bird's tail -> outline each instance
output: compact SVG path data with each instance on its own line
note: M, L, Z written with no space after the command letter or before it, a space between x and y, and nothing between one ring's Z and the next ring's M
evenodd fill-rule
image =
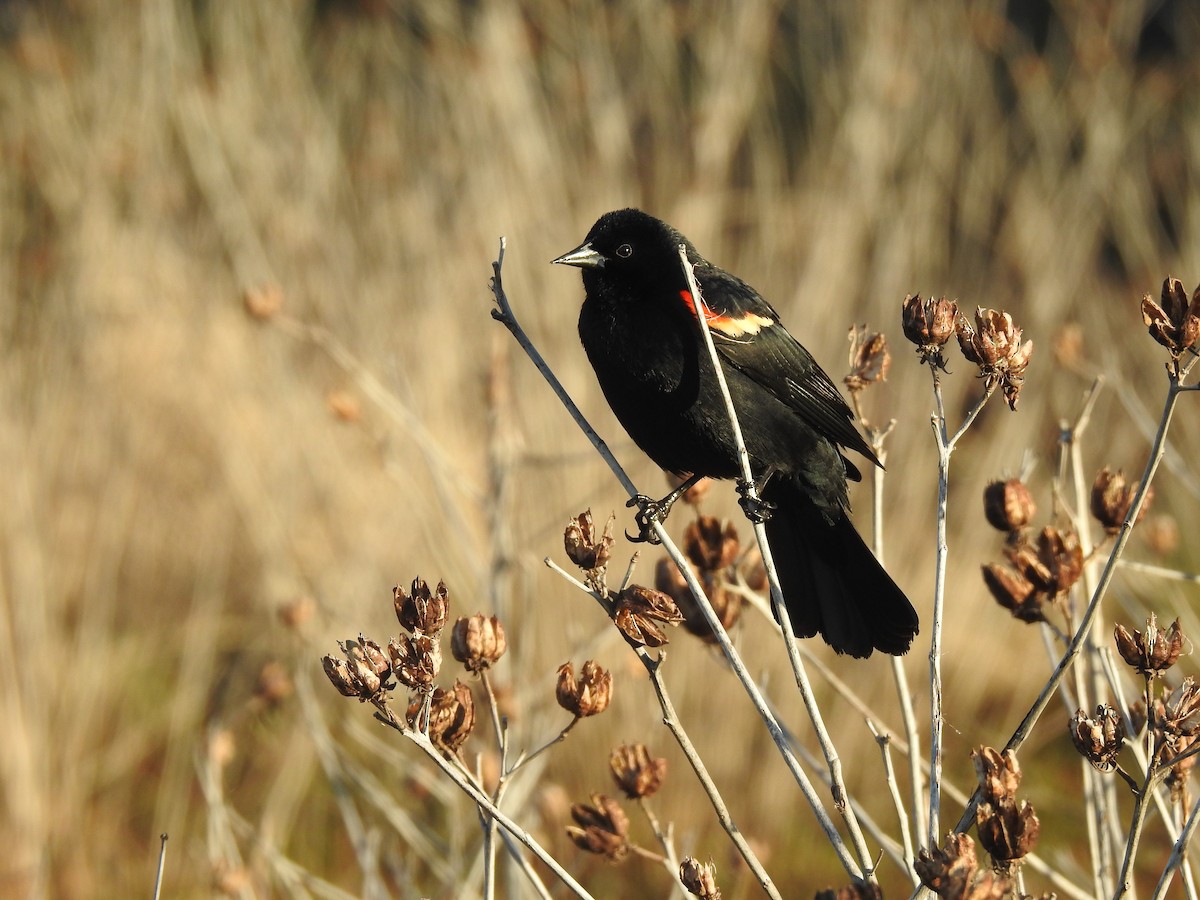
M918 616L908 598L885 571L843 512L831 519L811 502L799 483L786 479L776 479L768 485L763 497L776 506L765 526L794 633L799 637L809 637L819 633L835 651L865 659L876 649L891 655L905 654L919 628Z

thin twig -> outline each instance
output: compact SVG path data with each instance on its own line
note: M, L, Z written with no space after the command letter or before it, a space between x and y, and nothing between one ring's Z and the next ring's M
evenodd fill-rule
M883 762L886 782L896 811L900 827L906 867L914 886L921 883L913 867L915 856L908 819L896 780L891 757L891 738L887 733L878 731L874 723L868 718L867 723L879 746Z
M159 900L160 896L165 866L166 847L168 838L168 834L164 831L160 836L160 849L153 894L153 900Z
M943 619L948 550L947 537L949 466L954 447L991 397L994 387L988 387L970 410L953 436L949 436L938 367L930 364L937 411L931 421L938 452L938 488L936 518L936 550L934 596L929 657L930 685L930 719L931 731L930 754L930 775L927 838L929 847L939 847L942 766L943 762L943 707L941 666Z

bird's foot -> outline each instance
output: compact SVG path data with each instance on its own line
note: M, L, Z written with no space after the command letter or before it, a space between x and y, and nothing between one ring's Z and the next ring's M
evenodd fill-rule
M638 494L625 503L627 507L639 507L634 519L638 529L638 534L632 535L626 530L626 538L635 543L646 543L657 546L661 541L653 530L656 523L662 523L668 517L674 498L669 495L661 501L656 500L644 494Z
M776 508L774 504L757 496L751 496L751 490L752 486L743 480L739 480L737 486L739 497L738 503L747 517L752 523L761 524L769 520Z

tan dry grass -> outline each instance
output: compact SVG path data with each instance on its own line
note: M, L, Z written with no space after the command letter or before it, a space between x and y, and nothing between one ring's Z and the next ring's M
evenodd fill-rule
M491 608L498 585L518 682L541 685L564 658L594 651L621 671L621 655L594 611L540 568L569 513L619 507L623 499L540 383L487 317L486 275L500 233L511 240L506 280L520 313L560 376L649 490L661 483L607 414L574 338L577 280L545 266L608 207L638 203L681 226L709 255L757 285L830 369L837 371L845 328L863 318L897 338L898 299L919 288L1009 309L1039 345L1019 415L991 408L954 462L948 687L950 772L965 783L971 744L1003 741L1042 675L1041 648L983 597L975 567L996 547L977 511L983 481L1052 448L1056 420L1073 414L1086 379L1055 369L1048 350L1063 323L1082 322L1087 357L1121 387L1103 398L1088 459L1139 471L1147 442L1121 401L1153 420L1161 384L1158 356L1139 332L1135 300L1170 271L1195 282L1197 111L1190 93L1197 22L1183 4L1168 4L1156 21L1177 43L1158 57L1135 52L1148 7L1057 4L1044 56L1005 19L1003 4L578 4L530 3L288 4L65 3L10 8L0 60L0 308L3 471L0 718L5 894L105 897L148 888L157 833L172 833L167 891L203 895L212 882L212 818L194 785L209 726L229 724L237 750L224 771L226 798L262 839L242 842L256 891L271 893L270 847L353 892L362 881L295 703L266 715L247 705L261 664L279 658L306 676L338 635L388 632L387 587L417 574L450 582L459 613ZM769 866L793 894L840 878L809 842L810 825L729 681L705 650L679 640L668 680L745 829L773 850ZM899 344L879 415L898 417L889 478L888 554L897 577L926 610L931 579L934 470L925 375ZM339 423L325 406L328 391L361 389L321 353L241 314L242 291L279 284L289 313L326 327L396 395L411 420L391 416L364 397L360 422ZM646 687L626 671L618 705L557 752L547 776L575 797L603 783L607 747L638 736L669 753ZM512 491L500 512L515 567L493 579L486 388L494 355L509 359ZM724 861L725 847L694 788L678 777L661 800L688 850ZM461 802L408 799L450 862L472 862L474 826ZM875 748L853 713L829 713L854 782L876 793ZM408 843L384 837L383 855L428 893L455 894ZM1181 465L1158 501L1191 533L1196 476ZM883 662L837 667L875 705L892 708ZM513 728L530 744L550 733L558 719L527 691ZM553 821L545 837L604 892L629 891L629 871L598 872L568 851ZM298 639L277 624L276 607L308 594L321 612ZM372 734L372 725L318 693L334 726ZM404 753L388 765L348 742L395 791ZM1050 716L1037 737L1059 767L1059 725ZM1185 591L1144 587L1160 612ZM956 404L973 389L963 363L950 388ZM777 663L762 660L781 696L787 681ZM1182 421L1176 447L1192 446L1196 424ZM743 646L771 646L757 623ZM1046 509L1048 462L1034 476ZM925 665L918 652L908 665L919 686Z

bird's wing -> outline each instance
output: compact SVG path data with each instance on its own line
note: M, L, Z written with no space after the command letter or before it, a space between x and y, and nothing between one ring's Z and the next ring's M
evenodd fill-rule
M790 407L813 428L835 443L855 451L876 462L875 454L854 425L854 416L841 393L811 355L783 326L773 308L748 285L729 273L712 267L704 271L700 283L705 315L719 352L726 361L760 384ZM695 311L695 305L689 294L683 300Z

